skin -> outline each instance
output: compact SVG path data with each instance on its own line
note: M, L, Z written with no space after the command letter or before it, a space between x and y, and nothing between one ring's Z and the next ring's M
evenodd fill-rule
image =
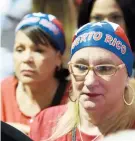
M24 115L28 116L33 117L43 109L48 106L51 102L54 96L59 83L57 79L54 76L55 71L56 67L61 65L61 56L60 52L55 50L52 46L39 45L35 45L22 31L18 31L16 35L14 49L13 58L14 56L14 63L15 73L19 81L18 85L16 89L16 99L20 110ZM19 123L10 123L10 124L26 134L28 134L30 130L29 131L30 127L26 125ZM25 100L25 104L24 106L24 102Z
M73 75L71 74L72 83L73 87L73 90L76 95L76 97L79 97L79 102L81 106L82 110L86 111L87 114L88 112L88 116L93 117L94 123L96 124L100 123L105 117L113 116L112 115L120 112L124 106L123 96L126 85L128 80L127 78L128 78L125 66L124 67L118 70L115 75L111 76L102 76L104 77L97 76L91 69L89 72L85 77L84 81L76 81ZM79 50L75 53L71 59L71 62L74 63L78 62L89 66L93 66L101 64L111 64L116 65L123 64L123 63L116 55L109 51L101 48L91 47L87 47ZM84 121L84 117L86 117L82 111L80 114ZM88 122L87 125L84 126L88 126ZM87 129L86 127L83 129ZM95 95L99 94L98 95L98 96ZM82 61L77 61L80 60Z
M119 24L126 32L126 27L124 17L122 11L119 6L115 0L96 0L93 6L93 8L90 14L90 16L91 22L95 22L99 21L104 20L116 23Z
M22 83L27 83L42 82L50 79L54 79L54 74L56 66L60 66L61 62L60 55L60 53L55 51L51 46L47 47L43 46L45 45L40 45L36 46L22 31L19 31L16 35L14 50L14 57L15 71L18 78Z

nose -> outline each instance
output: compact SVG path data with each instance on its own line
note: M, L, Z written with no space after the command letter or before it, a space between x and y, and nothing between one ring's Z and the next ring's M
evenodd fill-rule
M88 74L86 76L84 81L84 85L86 85L86 87L92 87L100 85L99 84L98 78L97 77L95 73L93 72L95 71L90 70Z
M26 51L23 57L23 61L26 62L32 62L33 60L32 52L30 51Z
M105 16L104 21L110 22L108 21L112 21L107 17L106 18Z

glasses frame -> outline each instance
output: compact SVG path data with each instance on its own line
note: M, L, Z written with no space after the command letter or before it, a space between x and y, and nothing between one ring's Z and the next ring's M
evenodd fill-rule
M106 76L111 76L115 75L118 70L126 66L125 65L125 64L114 65L112 64L103 64L94 66L90 66L84 65L80 63L74 63L70 62L68 63L70 74L73 74L75 76L73 77L78 76L84 76L85 79L85 75L86 77L89 72L91 69L94 73L94 74L101 77ZM116 68L115 72L109 75L102 75L98 73L95 71L95 67L97 67L98 66L112 66ZM85 66L89 67L88 68L88 70L85 74L79 75L74 74L73 70L71 65L73 64L79 64Z

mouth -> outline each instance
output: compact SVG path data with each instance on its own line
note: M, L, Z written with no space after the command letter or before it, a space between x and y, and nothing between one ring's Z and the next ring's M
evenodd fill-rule
M30 76L34 74L36 72L33 70L23 70L22 69L21 74L25 76Z
M102 96L104 94L98 93L82 93L92 98Z

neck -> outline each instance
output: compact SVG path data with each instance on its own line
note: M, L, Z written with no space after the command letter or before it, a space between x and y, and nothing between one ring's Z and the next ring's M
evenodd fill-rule
M101 134L97 127L97 126L94 125L90 115L89 114L80 104L81 115L80 113L80 130L85 133L91 135L97 135Z
M21 82L21 87L22 89L31 100L32 101L38 103L42 109L44 106L48 106L51 102L52 101L55 94L58 86L59 84L58 80L57 80L54 78L53 78L45 81L39 82L40 81L30 84L22 84Z
M110 122L110 118L113 122L117 116L118 115L123 111L124 107L124 102L122 101L117 104L113 105L112 104L112 108L109 107L109 108L103 111L102 109L101 111L101 109L89 112L87 112L82 106L81 109L82 113L85 113L80 115L81 125L81 130L82 130L86 133L90 133L93 135L102 134L102 130L105 130L103 129L102 129L102 125L104 125L109 126ZM93 130L90 129L92 128ZM92 133L91 132L92 130ZM104 134L104 131L103 132Z

